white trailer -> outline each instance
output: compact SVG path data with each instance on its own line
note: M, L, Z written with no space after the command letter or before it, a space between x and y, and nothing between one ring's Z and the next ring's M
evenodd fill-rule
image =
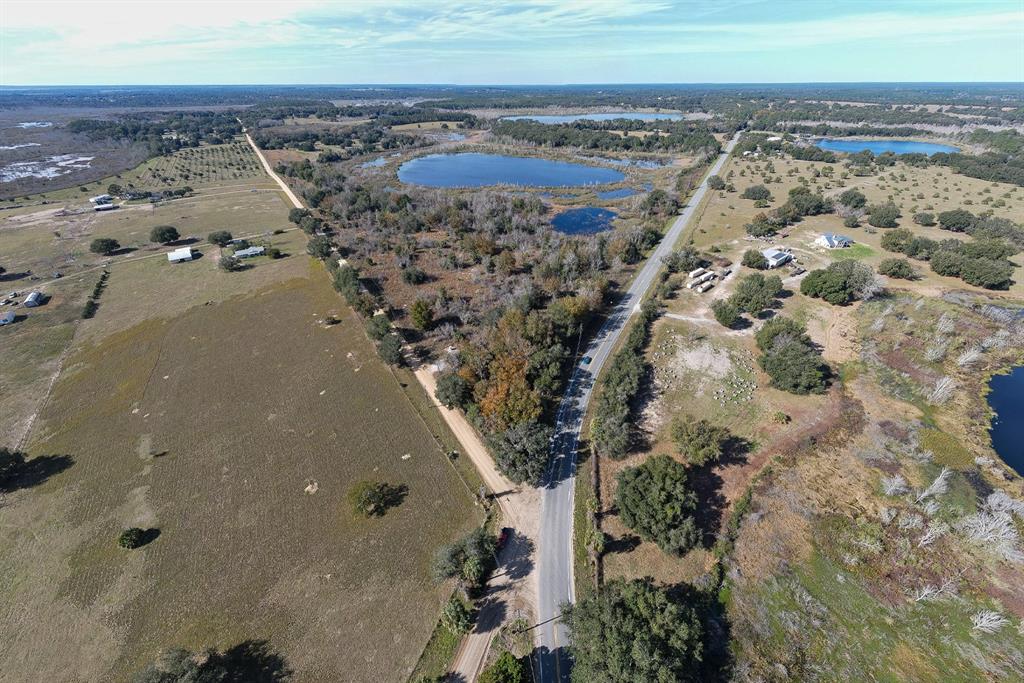
M691 279L701 276L708 271L702 267L692 271L687 275Z
M698 293L704 293L710 289L714 286L714 282L708 281L697 286L694 290Z

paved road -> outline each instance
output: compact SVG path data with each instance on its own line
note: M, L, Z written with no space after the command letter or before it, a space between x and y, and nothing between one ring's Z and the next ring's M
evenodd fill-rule
M654 281L662 266L661 258L672 251L684 229L696 212L708 188L706 177L636 277L628 291L583 353L592 359L589 364L576 367L559 408L552 450L552 460L547 483L542 492L542 515L539 541L538 584L538 673L540 683L569 680L568 640L566 626L559 620L562 604L574 602L573 553L573 507L575 476L575 455L584 417L595 381L629 319ZM738 139L738 134L728 143L709 171L708 176L718 173Z

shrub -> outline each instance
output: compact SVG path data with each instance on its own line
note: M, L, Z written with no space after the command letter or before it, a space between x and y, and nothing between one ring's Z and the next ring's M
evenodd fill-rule
M772 198L770 191L763 185L760 184L747 187L741 195L742 198L754 200L768 201Z
M944 276L959 277L963 268L964 258L962 254L957 251L946 249L940 249L931 254L929 261L933 272Z
M223 230L215 231L208 235L208 241L211 243L221 247L224 247L231 243L233 236L229 231Z
M433 325L433 309L429 301L422 299L417 299L410 308L410 318L414 326L420 330L427 330Z
M443 608L441 620L442 624L454 635L460 635L467 632L470 628L472 624L471 613L463 601L458 596L452 596Z
M869 206L867 210L868 214L868 223L874 227L883 228L894 228L898 225L897 220L900 216L899 210L893 202L887 202L889 203Z
M760 270L764 270L768 268L768 261L761 251L754 249L749 249L744 252L741 262L743 266Z
M724 190L726 187L726 183L724 179L717 175L709 176L708 181L709 188L716 191Z
M880 243L883 248L889 251L905 253L908 246L914 238L913 234L910 230L903 228L898 228L882 235Z
M403 360L402 351L402 342L396 334L389 334L382 339L378 346L378 355L387 363L393 365L401 365Z
M942 229L954 232L969 232L973 226L976 219L972 213L963 209L955 209L948 211L942 212L938 214L938 223Z
M172 226L163 225L156 226L151 230L150 237L151 242L163 244L174 242L180 239L179 232Z
M919 212L919 213L914 214L912 221L916 224L927 227L936 225L936 223L934 214L929 212Z
M767 352L775 346L776 339L783 335L790 339L794 339L806 345L810 345L810 339L806 333L806 328L798 322L780 315L777 315L763 324L755 335L755 341L759 349L763 352Z
M827 386L828 371L816 350L802 341L783 336L779 336L773 345L759 360L761 367L771 378L772 386L794 394L823 393Z
M856 228L860 226L860 222L858 216L854 214L850 214L843 219L843 223L844 227L851 228Z
M494 455L495 462L501 472L515 483L527 483L535 486L540 483L548 464L550 449L550 442L553 432L552 428L540 422L527 421L519 423L504 431L490 437L488 441Z
M427 276L424 271L415 266L408 266L402 270L402 279L406 284L417 285L426 282Z
M876 293L878 286L873 270L867 265L854 260L843 260L830 264L827 268L812 271L801 281L801 291L804 295L822 299L833 305L845 305L855 300L868 298Z
M385 315L374 315L368 321L366 325L367 332L370 337L376 341L380 341L392 331L391 323Z
M646 540L655 542L666 553L682 556L699 542L700 535L693 518L697 503L695 495L688 486L686 467L666 455L654 455L639 466L627 468L620 472L617 478L616 504L623 523Z
M711 309L717 322L725 327L730 328L734 327L740 320L741 313L737 306L729 299L720 299L715 301L711 305Z
M526 683L527 679L526 667L522 661L518 659L510 652L506 650L489 666L482 671L477 679L477 683Z
M840 204L850 209L859 209L864 207L867 201L866 197L862 192L855 188L849 188L839 195L838 200Z
M691 465L700 466L719 460L730 437L728 430L714 425L705 419L695 420L691 418L682 419L674 418L671 427L672 437L681 453Z
M407 488L403 485L393 486L386 483L367 481L356 482L348 491L347 498L355 513L366 517L377 516L383 516L390 508L395 507L401 503L407 492Z
M467 587L473 588L482 585L493 565L496 546L494 537L481 528L471 532L465 537L454 543L443 546L436 552L432 567L432 576L438 581L454 578Z
M218 266L223 270L227 272L236 272L244 269L245 267L241 261L233 256L225 254L221 256L218 262Z
M456 373L452 372L442 374L438 377L435 390L435 396L440 403L451 409L457 407L463 407L470 397L470 387L468 382L462 377Z
M90 252L103 255L109 255L118 250L121 246L116 239L108 238L96 238L90 244Z
M781 278L776 275L766 276L760 273L752 273L740 279L730 300L737 308L754 316L772 305L775 299L783 290Z
M985 258L967 258L962 263L960 275L963 280L970 284L988 289L1005 290L1009 288L1013 281L1012 276L1014 269L1013 265L1010 261Z
M334 245L330 238L320 235L311 237L307 244L307 252L312 256L319 259L324 260L330 257L334 249Z
M147 540L147 534L145 530L137 527L132 527L123 531L119 536L117 542L120 547L127 549L136 549L146 544Z
M289 212L288 220L297 225L302 221L302 219L311 215L309 210L301 208L292 208Z
M915 274L914 270L910 263L906 259L898 258L890 258L880 262L878 271L880 274L899 279L909 280L914 278Z

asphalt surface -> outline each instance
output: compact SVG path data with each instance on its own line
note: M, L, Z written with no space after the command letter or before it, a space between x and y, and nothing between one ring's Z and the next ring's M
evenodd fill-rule
M568 631L561 619L562 606L575 602L573 568L573 515L575 479L575 455L583 421L595 382L631 315L638 310L640 303L662 267L662 257L670 253L687 225L695 214L708 189L706 177L634 280L627 292L582 354L592 360L576 366L559 408L552 448L552 459L546 484L542 490L542 505L538 565L538 638L537 675L540 683L569 680L571 661L568 654ZM708 173L707 177L717 174L738 140L738 134L728 142Z

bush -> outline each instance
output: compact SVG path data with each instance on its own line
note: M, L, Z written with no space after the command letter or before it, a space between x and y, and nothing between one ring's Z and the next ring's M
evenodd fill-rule
M456 373L452 372L448 372L439 376L436 383L435 396L440 403L450 409L458 407L463 407L470 397L470 387L468 382L462 377Z
M222 255L218 262L219 267L226 272L235 272L243 270L245 267L241 261L233 256L229 255Z
M963 268L964 258L962 254L957 251L946 249L940 249L931 254L930 260L932 271L940 275L954 277L959 277Z
M472 620L470 611L462 600L456 596L452 596L443 609L441 619L442 624L454 635L460 635L466 633L470 628L472 624Z
M708 179L709 188L716 191L720 191L726 189L726 183L724 179L717 175L711 175Z
M855 228L860 227L860 222L858 216L854 214L850 214L843 219L843 223L844 227L851 228Z
M367 322L366 327L368 335L374 340L379 342L393 330L391 324L386 315L374 315Z
M433 309L429 301L422 299L417 299L410 308L410 318L415 328L419 330L428 330L433 324Z
M208 241L212 244L214 244L220 247L225 247L230 244L233 238L232 233L225 230L218 231L214 231L208 235Z
M729 431L725 428L716 426L704 419L698 420L687 418L682 420L674 418L671 427L671 435L680 451L690 464L698 467L719 460L730 437Z
M459 541L441 547L436 553L432 567L432 574L435 580L442 581L453 578L469 588L481 586L493 566L496 545L494 537L481 528L475 530Z
M116 239L108 238L96 238L90 244L90 252L103 255L109 255L118 250L121 246Z
M353 485L348 491L347 498L354 512L365 517L382 516L390 509L400 504L407 493L407 488L403 485L393 486L383 482L361 481Z
M914 278L915 274L914 270L910 263L906 259L898 258L890 258L882 261L879 265L878 271L880 274L895 278L909 280Z
M477 679L477 683L525 683L528 679L525 665L510 652L506 650L489 666L482 671Z
M334 245L330 238L320 235L310 238L307 244L307 252L312 256L319 259L324 260L328 259L334 251Z
M873 205L868 208L868 223L874 227L883 228L894 228L898 225L897 220L900 216L899 210L893 202L879 205Z
M625 525L639 534L644 540L653 541L664 551L670 554L681 556L699 543L700 535L693 518L697 503L695 494L689 489L686 468L667 455L652 456L639 466L627 468L620 472L617 478L616 505L621 519Z
M501 472L515 483L527 483L534 486L539 485L547 468L550 450L550 442L553 432L552 428L542 423L532 421L519 423L504 431L489 437L488 442L494 455L495 462Z
M960 277L969 284L995 290L1007 290L1013 282L1012 277L1014 266L1010 261L985 258L966 258L961 265Z
M601 590L590 592L567 610L564 616L570 630L571 650L574 662L573 677L575 681L627 682L670 681L684 683L704 680L701 674L704 634L701 616L691 602L674 599L666 589L655 586L648 577L627 582L621 579L610 580Z
M311 215L309 210L301 208L294 208L289 211L288 220L297 225L305 218Z
M730 300L738 309L752 315L758 314L772 305L775 299L783 290L781 278L776 275L766 276L760 273L752 273L740 279Z
M761 367L772 379L771 383L773 387L795 394L823 393L827 386L828 371L816 350L799 340L779 335L772 347L758 360Z
M811 342L806 332L806 328L798 322L780 315L777 315L763 324L755 335L755 341L759 349L763 352L767 352L774 347L777 339L784 335L790 339L794 339L809 346Z
M929 212L919 212L919 213L914 214L912 221L916 224L927 227L934 226L936 223L934 214Z
M880 242L882 247L887 250L900 253L905 253L908 246L914 238L913 234L910 230L903 228L899 228L883 234Z
M769 190L764 185L758 184L746 188L741 195L742 198L758 201L770 201L772 196Z
M969 232L973 226L975 221L975 216L970 212L963 209L956 209L948 211L942 212L938 214L938 223L942 229L954 232Z
M402 270L402 279L406 284L415 285L421 284L427 281L427 276L424 271L415 266L408 266Z
M402 342L396 334L389 334L383 338L378 346L378 354L386 363L397 366L402 364L403 359L402 352Z
M137 527L133 527L125 530L119 535L117 542L120 547L127 549L136 549L146 544L147 540L147 534L145 530Z
M832 263L827 268L812 271L801 281L801 291L804 295L822 299L833 305L845 305L855 300L868 298L877 291L877 281L870 266L851 259Z
M754 249L749 249L744 252L741 262L743 266L760 270L766 270L768 267L768 261L761 251Z
M864 207L867 201L866 196L860 191L855 188L850 188L841 193L838 198L839 203L847 208L856 210Z
M151 231L150 236L150 241L154 243L166 244L179 240L180 236L177 230L172 226L163 225L154 227Z
M698 268L706 266L709 262L701 256L699 252L689 246L675 251L661 258L669 272L673 273L678 272L689 272Z

